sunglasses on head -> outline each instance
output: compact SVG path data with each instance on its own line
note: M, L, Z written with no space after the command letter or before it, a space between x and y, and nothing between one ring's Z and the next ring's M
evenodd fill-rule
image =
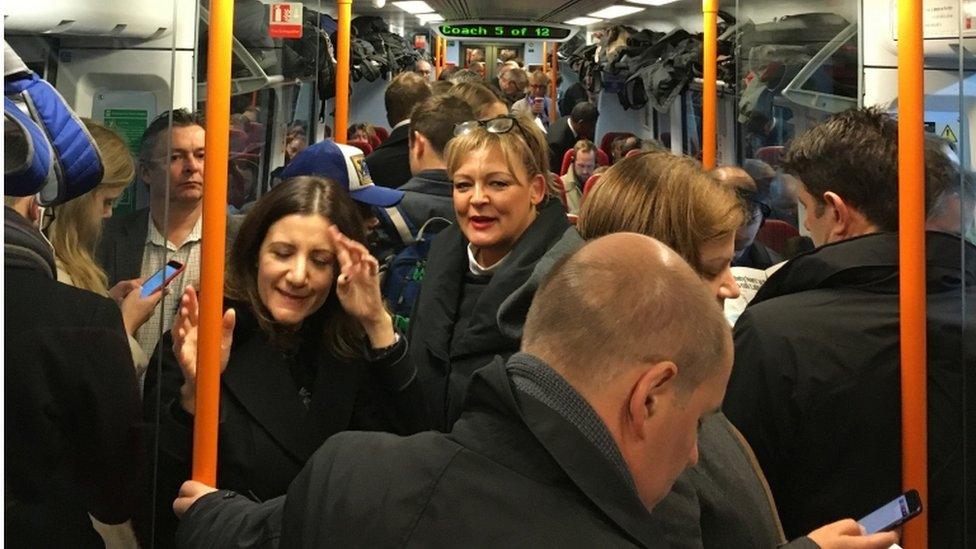
M503 115L498 117L482 120L473 120L460 123L455 125L454 136L464 135L473 131L479 128L484 128L488 133L499 134L504 134L509 132L516 127L528 143L527 137L516 117L512 115Z

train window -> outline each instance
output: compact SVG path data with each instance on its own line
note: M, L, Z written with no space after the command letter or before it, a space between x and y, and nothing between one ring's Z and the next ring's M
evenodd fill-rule
M785 145L801 130L833 113L859 105L858 30L854 2L833 2L836 12L770 14L769 10L741 9L739 15L752 16L757 23L743 31L737 40L737 95L736 108L738 155L740 161L756 178L769 181L767 200L773 208L773 216L799 227L796 200L791 191L796 185L778 169Z

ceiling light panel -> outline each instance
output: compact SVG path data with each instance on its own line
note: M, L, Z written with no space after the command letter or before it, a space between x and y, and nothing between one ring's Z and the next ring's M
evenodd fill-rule
M428 14L422 14L416 15L420 21L421 25L425 25L430 22L437 22L444 21L444 17L442 15L435 13Z
M646 9L642 7L619 5L615 5L587 14L591 17L606 19L610 19L635 14Z
M431 13L435 11L425 1L413 0L411 1L400 1L392 2L393 5L411 14Z
M600 22L602 21L602 19L591 17L578 17L564 22L564 24L580 26L584 26Z
M679 0L626 0L629 2L635 4L650 6L661 6L673 3Z

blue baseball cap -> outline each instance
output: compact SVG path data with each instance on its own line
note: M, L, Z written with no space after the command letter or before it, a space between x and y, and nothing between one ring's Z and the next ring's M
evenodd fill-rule
M392 207L399 203L404 195L403 191L382 187L374 184L364 159L363 151L355 147L336 143L331 140L326 140L305 148L289 163L281 173L281 178L286 179L298 176L323 176L334 180L346 187L353 199L359 202L378 207Z

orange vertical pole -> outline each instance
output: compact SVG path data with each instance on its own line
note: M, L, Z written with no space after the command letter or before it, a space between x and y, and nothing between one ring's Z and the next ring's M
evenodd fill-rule
M439 78L440 74L443 70L444 66L444 46L443 39L439 36L435 36L435 61L437 78Z
M349 97L349 77L351 72L350 61L350 40L351 10L352 0L337 0L338 10L336 86L334 124L335 122L334 138L337 143L346 143L347 139L346 131L348 127Z
M923 9L922 0L900 0L898 19L898 89L899 246L901 383L902 399L902 472L904 489L917 489L926 508L928 504L927 449L927 407L926 312L924 174L924 136ZM928 548L928 518L926 509L920 519L906 523L902 545L909 548Z
M212 486L216 485L219 405L220 395L220 352L223 300L227 186L228 182L227 159L229 155L231 54L233 26L233 0L210 0L210 27L207 58L207 79L205 155L204 171L205 177L203 204L200 303L193 446L192 478Z
M717 116L717 20L718 0L703 0L703 79L702 92L703 96L702 105L702 161L705 169L712 169L716 166Z
M558 77L558 43L553 43L551 54L551 62L550 89L551 103L549 111L550 119L550 123L555 123L557 119L558 113L557 103L558 89L557 81Z

